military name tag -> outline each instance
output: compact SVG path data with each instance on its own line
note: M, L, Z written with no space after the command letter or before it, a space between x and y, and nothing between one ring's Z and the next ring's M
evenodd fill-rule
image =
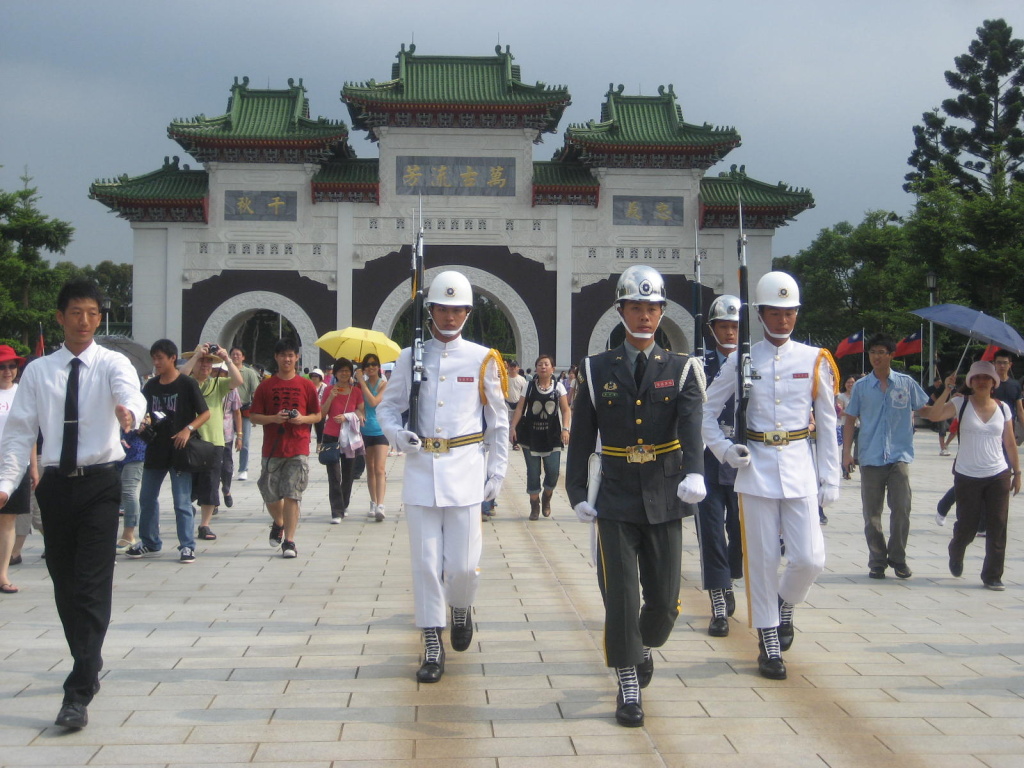
M805 379L809 378L809 373L804 372L806 373L794 373L793 376L794 379Z
M618 398L621 394L617 391L604 391L601 396L604 398Z
M667 380L658 381L654 382L654 388L664 388L673 386L675 383L675 379L671 379Z
M464 382L471 383L475 381L475 377L469 376L470 377L465 376L461 376L457 378L457 382Z

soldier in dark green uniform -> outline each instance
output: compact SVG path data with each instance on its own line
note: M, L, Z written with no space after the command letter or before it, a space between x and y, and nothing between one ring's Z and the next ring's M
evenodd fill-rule
M663 277L649 266L632 266L621 275L617 287L617 308L627 333L620 347L585 359L580 366L567 461L566 491L581 521L596 521L598 537L597 572L606 610L605 631L606 663L616 669L619 687L615 719L626 727L642 726L644 718L640 692L654 675L652 649L666 643L679 611L681 524L685 504L693 504L704 498L703 451L700 429L705 385L701 360L667 352L653 340L664 311L665 293ZM601 479L598 493L588 495L590 455L600 450Z

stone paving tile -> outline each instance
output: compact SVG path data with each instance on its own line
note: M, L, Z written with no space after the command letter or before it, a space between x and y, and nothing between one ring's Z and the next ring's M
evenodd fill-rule
M52 726L63 678L70 666L35 536L30 538L17 576L23 592L0 613L1 699L17 705L0 707L0 765L180 765L425 766L483 768L646 766L777 768L783 755L787 768L1018 768L1024 751L1024 650L1023 536L1011 525L1004 593L989 593L977 584L981 547L969 550L966 579L954 580L946 572L945 547L950 531L933 525L931 509L948 482L949 461L933 455L934 434L918 436L919 457L910 473L916 497L908 558L916 576L908 581L867 579L857 480L847 483L825 529L829 566L797 614L797 642L787 655L788 681L767 681L756 675L756 636L746 625L746 599L738 582L738 609L729 638L707 637L708 601L701 587L692 521L684 521L682 612L669 642L656 652L656 677L645 693L646 728L625 730L613 722L615 682L601 655L603 613L589 554L589 530L575 521L560 490L553 519L528 523L522 463L514 453L497 518L485 525L481 591L473 614L478 633L466 654L449 654L445 679L435 686L418 685L413 677L421 650L412 617L407 534L399 503L391 501L386 523L366 524L356 511L341 527L327 524L326 485L315 467L298 538L300 558L287 562L265 544L268 525L253 482L235 483L236 506L214 519L219 541L201 545L197 565L185 570L170 554L154 561L117 564L113 621L105 648L104 689L90 708L91 727L71 735ZM392 459L389 500L400 496L400 459ZM365 508L366 486L358 482L352 509Z

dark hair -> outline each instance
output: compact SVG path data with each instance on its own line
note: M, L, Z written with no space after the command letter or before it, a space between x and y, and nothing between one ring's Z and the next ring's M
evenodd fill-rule
M176 345L171 339L160 339L152 344L150 351L151 357L158 353L163 353L166 357L177 359L179 353Z
M1001 358L1005 358L1009 359L1012 363L1015 357L1012 352L1004 349L999 349L993 356L994 359Z
M276 355L290 351L294 352L298 355L300 352L300 347L297 341L293 338L284 338L279 340L275 344L273 354Z
M336 376L339 371L344 368L349 368L350 373L354 373L354 364L352 360L343 357L337 359L333 365L332 369L332 373Z
M866 352L875 347L884 347L891 356L896 350L896 340L891 336L884 333L877 333L870 337L865 347Z
M362 360L361 366L365 368L368 364L375 363L379 369L381 364L379 357L374 353L367 353Z
M229 354L233 353L236 349L242 353L243 357L245 356L245 352L243 348L238 345L234 345L236 346L232 346L229 350Z
M553 356L545 353L541 353L537 358L534 365L536 367L539 362L544 359L548 360L554 370L555 362Z
M67 281L61 288L57 298L57 309L63 313L67 308L70 302L74 300L94 300L98 308L102 308L104 301L103 293L95 282L84 278L79 278Z

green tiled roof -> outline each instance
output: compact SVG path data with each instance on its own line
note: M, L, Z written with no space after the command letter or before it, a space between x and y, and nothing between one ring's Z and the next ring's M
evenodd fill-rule
M179 119L171 122L167 135L200 160L215 159L208 156L209 147L270 147L300 149L313 147L321 151L328 151L347 140L348 130L344 122L319 117L313 120L309 116L309 105L301 79L297 84L289 78L287 89L271 90L250 89L247 76L240 84L235 78L225 114L211 119L202 114L190 120ZM295 162L304 162L310 158L302 157Z
M690 124L685 122L672 85L659 87L657 96L625 95L622 84L616 89L611 84L601 109L601 121L572 125L565 131L565 145L556 158L570 160L581 159L591 165L609 165L623 167L685 167L678 162L666 161L659 165L642 159L635 153L663 155L667 157L692 156L698 159L691 165L708 168L740 143L740 136L734 128ZM630 155L615 161L608 160L611 155Z
M535 119L527 124L546 132L553 132L571 98L566 86L548 86L541 82L531 85L522 82L520 66L512 63L514 58L507 47L504 52L497 46L493 57L415 56L415 44L406 49L404 43L392 68L391 80L384 82L345 83L340 98L348 105L353 127L366 130L383 123L380 114L398 111L423 112L491 111L534 115ZM482 127L455 122L452 127ZM413 119L409 127L421 127L421 123ZM500 123L484 127L511 127Z
M312 184L379 184L379 160L375 158L353 159L334 157L323 166L312 179Z
M123 175L114 179L99 179L90 186L89 197L102 203L123 217L132 221L206 221L206 205L208 194L208 173L204 170L192 170L187 166L179 168L179 157L165 158L163 167L150 173L135 177Z
M541 186L578 187L599 187L599 182L593 175L590 169L580 164L555 162L551 161L535 161L533 165L533 183L535 187Z
M802 188L794 189L781 182L775 185L749 178L744 168L733 165L729 172L723 172L716 176L707 176L701 181L700 195L705 227L732 227L738 223L738 199L743 198L744 225L750 228L773 228L781 226L801 212L814 207L814 200L810 191Z

